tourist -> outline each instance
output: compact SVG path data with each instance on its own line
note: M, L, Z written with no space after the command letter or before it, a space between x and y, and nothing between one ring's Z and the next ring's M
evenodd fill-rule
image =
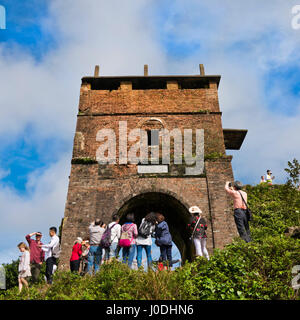
M37 283L39 279L40 272L42 264L44 260L44 256L45 256L44 252L41 248L40 245L44 244L41 242L42 234L41 232L34 232L29 234L25 237L29 245L30 253L30 257L31 271L32 277L31 279L33 283ZM32 235L33 237L35 234L35 240L31 239Z
M155 230L156 222L156 217L154 212L150 212L146 217L142 219L138 232L138 236L136 240L137 250L137 264L138 268L141 267L142 261L142 252L144 248L147 258L148 271L152 266L152 258L151 253L152 239L152 235Z
M155 240L156 245L160 247L160 253L161 260L164 264L168 259L169 268L173 267L172 266L172 237L169 231L169 228L164 216L160 213L156 213L157 225L156 224L155 234L156 242Z
M246 205L247 201L247 193L243 191L242 190L243 184L239 181L235 181L233 187L233 191L230 187L230 182L227 181L225 185L225 190L228 194L233 200L234 212L234 218L237 229L240 236L244 241L249 242L251 241L251 238L249 226L249 218L248 218L246 213L247 207Z
M275 180L275 176L272 176L272 174L271 170L267 170L266 178L266 182L270 185L274 184L273 183L274 178Z
M60 251L59 238L56 234L57 232L57 228L52 226L49 230L49 234L51 238L49 244L45 244L41 245L40 246L45 253L46 269L46 276L47 282L48 284L52 284L53 272L54 269L56 269L57 263L57 259L59 256Z
M196 252L196 256L204 256L208 261L209 259L209 255L207 250L206 247L207 234L206 233L207 227L206 220L201 215L202 212L200 208L196 206L193 206L189 208L189 212L194 215L191 224L188 224L188 226L192 232L191 238L193 241L195 246Z
M105 247L105 260L106 262L110 262L113 258L117 258L118 254L118 243L121 236L121 226L119 223L120 218L119 218L118 214L114 214L112 217L112 222L108 224L108 231L110 231L110 242L109 247Z
M138 235L137 225L134 222L134 215L133 213L129 213L126 217L126 222L122 225L121 232L121 237L119 243L122 248L122 253L123 263L127 263L131 269L136 249L136 239Z
M261 176L260 184L266 183L265 176Z
M88 254L90 246L89 244L89 240L83 240L82 245L82 254L80 258L81 264L80 272L82 276L83 275L87 273L88 263Z
M80 263L80 259L82 252L82 238L78 237L75 241L72 250L72 252L70 260L70 268L71 272L79 272Z
M19 292L21 292L23 287L24 284L27 289L28 287L27 277L29 277L31 276L30 262L30 254L29 249L24 242L20 242L17 246L22 254L22 256L20 258L18 269L18 274Z
M97 219L89 225L89 230L90 246L88 256L88 272L91 276L94 270L95 273L99 270L102 258L102 247L100 246L100 242L103 234L105 231L105 227L104 229L105 224L99 219Z

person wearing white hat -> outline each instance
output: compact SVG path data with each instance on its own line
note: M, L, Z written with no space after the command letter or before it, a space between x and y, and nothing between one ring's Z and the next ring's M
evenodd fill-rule
M193 215L192 223L188 224L188 228L192 231L191 238L194 243L196 252L196 256L204 256L208 261L209 259L209 255L206 246L207 235L206 233L207 227L206 220L201 216L202 212L200 208L196 206L193 206L189 208L189 212Z

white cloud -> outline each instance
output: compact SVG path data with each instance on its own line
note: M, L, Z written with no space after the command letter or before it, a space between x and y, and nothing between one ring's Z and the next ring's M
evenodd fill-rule
M0 168L0 180L6 177L10 174L10 169L5 170Z
M70 161L71 155L69 152L62 155L61 159L42 173L38 170L31 173L26 187L30 194L25 197L16 193L16 190L0 185L0 201L1 205L0 224L0 239L1 243L0 248L0 264L10 261L4 258L7 251L7 247L12 247L22 241L25 241L25 235L32 232L41 231L44 235L44 241L48 241L48 231L49 227L54 226L59 227L64 214L64 208L67 194L68 178L70 171ZM9 260L11 255L7 256Z

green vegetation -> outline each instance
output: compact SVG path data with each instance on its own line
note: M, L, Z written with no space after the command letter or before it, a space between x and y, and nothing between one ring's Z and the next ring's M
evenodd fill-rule
M219 159L225 156L223 155L225 154L218 152L211 152L213 153L205 154L204 159L205 160L210 160Z
M4 268L5 268L6 282L6 289L10 289L15 287L18 286L18 268L19 260L15 260L8 264L3 264ZM44 283L44 278L46 267L44 263L41 268L41 271L39 279L39 283L42 284ZM0 290L0 296L1 298L1 293L4 293L4 291Z
M13 263L7 264L3 264L5 270L6 280L6 288L9 289L14 287L18 285L18 265L19 261L17 260L13 261L11 262ZM1 290L0 292L1 294Z
M210 114L210 111L205 109L198 109L191 112L194 112L192 113L205 114Z
M292 162L288 161L288 168L283 169L289 174L289 178L287 179L287 183L295 187L299 187L299 181L300 169L300 165L298 160L294 158Z
M253 220L250 227L254 241L248 244L237 238L223 250L216 249L210 261L200 258L179 268L175 271L145 272L141 270L135 271L118 262L102 266L100 272L94 277L88 276L82 277L68 272L56 271L53 285L49 287L43 283L32 287L28 291L24 290L19 296L17 287L2 292L0 299L48 299L143 299L147 300L156 299L256 299L300 299L299 292L291 288L292 272L293 266L300 264L300 240L286 236L284 232L288 227L300 225L300 193L291 184L270 186L266 185L250 186L246 187L249 196L249 204L253 212ZM10 279L12 284L16 275L11 274Z

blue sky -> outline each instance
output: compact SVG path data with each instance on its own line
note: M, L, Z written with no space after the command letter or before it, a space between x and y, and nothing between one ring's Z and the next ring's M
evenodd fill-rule
M43 27L41 23L42 20L48 18L48 5L49 1L32 0L28 1L16 0L13 1L5 0L0 2L6 9L6 30L0 33L0 41L9 47L13 46L17 44L22 46L22 50L28 51L29 54L33 55L38 62L48 51L54 48L56 43L54 35Z
M142 74L143 64L148 63L150 74L198 74L198 63L204 63L207 74L222 74L219 92L224 127L246 128L250 130L241 151L228 153L234 155L233 166L235 177L247 183L255 184L266 169L273 169L278 183L283 183L286 177L283 170L288 160L300 156L299 140L300 100L300 30L293 30L291 26L291 10L296 1L267 0L263 2L256 0L244 4L237 0L187 1L133 1L127 5L120 1L44 0L0 0L6 11L6 30L0 30L0 201L1 205L0 212L0 263L13 258L16 253L15 244L22 240L24 232L32 232L37 228L45 233L49 224L59 224L63 214L66 196L81 77L92 74L94 65L101 64L100 72L107 75L126 74Z

